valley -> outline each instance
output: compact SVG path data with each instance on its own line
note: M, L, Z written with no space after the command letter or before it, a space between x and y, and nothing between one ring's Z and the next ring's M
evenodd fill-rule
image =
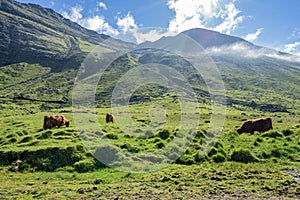
M164 37L155 42L146 42L138 45L126 42L88 30L64 18L53 10L32 4L22 4L12 0L2 0L0 4L0 25L5 31L1 32L0 71L0 199L218 199L300 199L299 175L300 171L300 62L292 55L258 46L239 38L204 29L193 29L174 36ZM270 131L238 134L237 129L245 120L270 117L274 128ZM70 127L43 129L44 116L62 114L70 121ZM115 123L106 123L105 116L112 111L115 117Z

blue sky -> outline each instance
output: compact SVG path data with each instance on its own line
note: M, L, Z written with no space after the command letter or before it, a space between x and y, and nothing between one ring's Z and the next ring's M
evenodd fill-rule
M59 0L18 0L19 2L28 3L35 3L55 10L55 11L87 28L106 34L113 36L123 33L133 33L138 43L147 40L154 40L168 33L151 29L162 28L166 32L170 31L175 32L179 32L196 27L205 28L243 38L255 44L268 47L287 52L300 55L300 0L196 0L67 0L63 1Z

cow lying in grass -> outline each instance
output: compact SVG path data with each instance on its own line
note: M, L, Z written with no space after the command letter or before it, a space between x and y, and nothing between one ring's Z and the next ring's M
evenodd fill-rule
M106 123L112 122L113 124L115 119L115 118L113 114L111 113L107 113L106 116Z
M66 125L66 127L69 127L70 123L69 120L68 120L62 115L53 115L49 116L44 116L44 122L43 127L44 131L46 129L53 129L51 128L56 127L60 128L62 126Z
M237 129L237 132L240 134L246 132L244 133L249 133L254 134L255 131L261 132L265 132L274 128L272 126L272 122L271 118L267 117L269 118L263 118L251 120L248 120L243 123L242 126Z

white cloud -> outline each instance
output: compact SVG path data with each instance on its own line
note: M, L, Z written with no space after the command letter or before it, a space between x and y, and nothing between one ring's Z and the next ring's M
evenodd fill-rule
M300 42L294 42L296 43L286 44L284 47L284 52L290 53L293 54L299 54L300 56Z
M140 29L139 30L135 30L133 33L133 35L136 39L136 42L139 44L143 42L148 41L154 42L154 41L158 40L163 37L172 36L176 35L176 33L172 32L167 30L155 29L144 31Z
M254 41L259 37L263 30L263 28L259 28L255 33L249 34L244 37L245 40L252 42Z
M62 16L68 19L69 19L74 22L78 22L83 17L81 13L83 10L84 9L80 6L76 6L71 8L71 12L69 13L68 13L65 11L63 11L61 12Z
M99 7L105 10L107 10L108 9L105 3L103 2L99 2L98 5Z
M206 28L218 31L223 33L230 34L236 29L239 24L243 22L244 18L243 16L240 16L240 11L236 8L235 4L235 0L168 0L168 7L175 12L175 17L170 20L169 27L170 31L175 31L182 32L182 31L194 28Z
M129 13L123 18L118 18L117 24L119 28L124 33L126 33L133 30L137 29L138 26L137 25L135 22L135 20L131 14Z
M80 24L86 28L92 30L99 32L104 34L113 36L118 34L119 32L112 27L105 21L104 17L100 16L94 16L96 17L87 18L79 21L79 25Z
M244 16L239 16L240 12L235 6L235 1L233 1L226 5L225 6L225 10L221 10L220 13L221 19L222 17L223 22L221 23L213 29L219 32L227 34L231 34L236 28L239 24L243 22L244 18Z
M219 47L213 47L206 50L207 53L213 55L238 55L247 58L253 58L268 57L286 61L293 62L299 62L300 64L300 53L299 55L285 54L280 53L277 51L272 49L266 48L254 48L248 45L241 43L235 43L231 45L226 45Z
M76 6L71 8L71 12L69 13L65 12L67 11L62 11L61 13L64 17L69 19L74 22L75 22L88 29L96 31L100 33L106 34L112 36L117 35L119 32L111 26L106 22L104 17L96 15L97 16L91 17L83 18L83 15L81 13L83 10L84 9L80 6Z

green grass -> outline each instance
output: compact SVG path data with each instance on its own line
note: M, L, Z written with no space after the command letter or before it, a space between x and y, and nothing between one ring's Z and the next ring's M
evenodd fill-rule
M216 138L214 132L209 131L211 119L212 106L206 97L199 96L199 105L186 103L183 111L177 95L163 87L153 84L140 87L131 97L129 108L131 124L121 120L120 114L125 111L122 107L118 110L110 108L109 95L115 83L126 71L138 65L133 56L125 55L104 72L96 93L97 109L78 108L76 122L70 106L70 98L76 71L60 72L51 72L49 68L23 63L0 68L0 95L2 103L0 107L0 131L1 183L0 196L4 198L8 196L15 198L89 198L93 197L103 199L120 197L129 199L133 197L151 199L161 198L174 199L233 197L244 198L266 198L273 197L296 198L299 194L299 187L293 178L281 172L283 170L300 173L299 140L300 136L299 105L296 94L285 96L281 93L271 92L258 98L258 94L266 93L258 86L250 85L250 78L243 79L244 88L234 88L233 82L227 80L227 95L239 101L247 101L252 98L258 105L264 105L276 98L276 104L281 104L288 108L289 112L266 112L246 104L234 103L227 107L225 122L221 132ZM236 130L246 119L270 116L273 121L273 129L265 133L245 134L237 135ZM44 115L55 114L62 112L71 122L71 126L42 131ZM111 160L110 165L119 169L135 171L151 171L146 173L129 173L107 168L91 155L108 148L112 154L106 158ZM189 124L182 128L180 124L181 117L194 121L200 120L196 128ZM116 123L105 124L105 114L113 111L116 116ZM182 138L185 134L190 143L186 148L182 148L183 142L173 142L175 138ZM282 87L292 86L287 92L298 91L292 83L284 83ZM48 103L47 100L59 100L67 102L64 104ZM22 96L33 100L15 100L15 96ZM103 137L108 139L110 146L103 146ZM22 160L22 165L16 167L16 160ZM83 43L81 47L88 49L90 44ZM113 153L116 159L128 158L122 161L112 159ZM163 163L158 168L152 162ZM168 165L170 158L174 163ZM244 76L242 72L236 76ZM252 96L257 92L256 97Z
M1 115L0 124L1 129L0 144L2 183L0 194L4 198L9 194L16 198L83 198L92 197L105 199L120 196L128 199L138 195L145 198L154 199L160 195L165 198L215 198L223 196L245 198L259 198L278 197L295 198L299 193L299 187L296 180L281 172L281 169L299 173L300 169L299 144L300 133L299 120L293 113L266 113L245 107L238 108L228 107L223 129L219 137L212 137L212 133L208 132L210 118L211 106L207 104L199 104L196 109L192 107L182 112L184 117L197 113L200 115L198 128L192 132L187 132L190 136L190 145L182 151L180 143L172 143L175 137L181 137L180 129L181 111L178 102L174 101L170 94L142 104L129 104L130 117L135 128L121 124L116 111L116 123L105 124L105 113L112 112L112 108L96 108L95 112L88 109L80 109L79 116L83 126L78 126L74 118L71 108L53 109L43 113L37 108L35 114L14 113L3 110ZM160 169L144 173L133 173L121 172L104 167L103 163L96 160L90 155L102 149L101 143L104 136L108 138L110 151L119 150L115 155L119 158L124 158L130 154L130 158L123 163L112 159L110 164L118 169L144 170L148 171L154 169L150 162L132 162L142 159L165 164ZM245 119L262 117L267 116L272 117L274 129L265 133L245 134L236 134L236 128L242 124ZM50 130L42 130L44 115L59 113L60 111L72 122L70 127L55 128ZM22 165L18 167L13 163L19 159L23 161ZM166 146L171 151L166 154L162 151ZM173 164L169 165L165 163L168 159L173 159ZM22 104L27 108L36 104ZM95 119L87 118L91 114L95 114ZM241 159L236 159L235 153L238 152ZM27 181L19 184L21 179ZM202 151L205 147L209 151ZM167 118L164 113L169 113ZM10 176L9 181L5 177Z
M205 199L231 197L232 198L281 198L294 199L299 197L299 184L289 176L281 172L275 164L244 164L232 162L218 163L219 164L205 162L201 164L190 166L176 165L172 165L159 171L146 173L129 173L121 172L108 168L85 173L68 172L68 169L61 169L55 172L48 173L40 172L30 173L26 172L22 173L7 172L6 168L0 169L0 174L2 178L0 182L2 186L0 192L2 199L11 198L29 199L30 198L45 198L65 199L74 198L81 199L88 198L111 199L119 198L126 199L140 198L149 199L159 199L163 198L170 199Z

